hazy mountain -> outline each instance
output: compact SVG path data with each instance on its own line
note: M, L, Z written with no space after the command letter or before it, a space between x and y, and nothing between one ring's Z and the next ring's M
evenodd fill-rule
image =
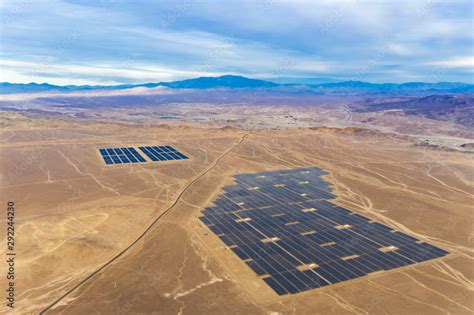
M390 83L384 83L378 84L359 81L343 81L345 82L327 83L312 85L313 88L337 91L356 92L358 91L363 92L367 91L378 92L396 92L400 93L415 92L452 93L464 93L468 92L470 93L474 92L474 85L465 83L455 82L440 82L436 83L412 82L398 84Z
M57 90L63 90L64 87L52 85L45 83L40 84L34 83L22 84L3 82L4 83L0 83L0 93L2 94L15 93L26 93L39 92Z
M21 83L12 83L4 82L0 84L0 94L23 93L51 92L57 91L62 92L80 91L95 90L119 90L131 88L136 85L126 85L104 86L97 85L95 86L87 85L83 85L79 86L73 85L61 86L44 83L39 84L37 83L29 83L25 84Z
M187 80L171 82L167 83L162 83L160 84L172 88L192 88L196 89L219 88L252 88L271 87L275 87L279 85L272 82L260 80L246 78L241 76L225 75L226 76L214 77L201 77Z
M244 88L248 89L261 88L277 88L280 92L283 87L285 91L295 93L302 90L306 91L311 90L316 93L341 93L345 94L370 93L402 93L412 94L422 93L426 94L455 93L474 93L474 85L465 83L451 82L428 83L420 82L412 82L399 84L389 83L378 84L359 81L348 81L332 83L310 84L278 84L273 82L248 78L240 76L228 75L217 77L202 77L180 81L137 84L126 84L111 86L89 86L91 85L78 86L74 85L62 86L53 85L45 83L40 84L34 83L25 84L7 83L0 83L0 94L19 93L31 93L49 91L58 91L62 92L75 91L100 90L120 90L141 87L151 88L159 86L164 86L176 89L184 88L189 89L203 89L224 88L229 89Z

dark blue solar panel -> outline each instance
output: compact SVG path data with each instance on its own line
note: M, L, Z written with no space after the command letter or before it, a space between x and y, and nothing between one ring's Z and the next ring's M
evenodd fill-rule
M116 155L115 151L114 150L109 148L110 149L106 149L110 156L111 155Z
M161 150L156 149L156 147L151 147L150 146L149 151L151 151L156 158L160 161L165 161L168 160L164 157L163 157L161 153L162 153Z
M99 151L103 157L104 161L107 165L114 164L125 164L143 162L147 162L134 148L130 147L131 148L100 148Z
M174 159L170 154L166 153L162 153L163 157L164 156L169 160L174 160Z
M289 293L272 277L268 277L263 279L277 294L282 295Z
M130 160L124 155L122 155L118 157L122 160L123 163L130 163Z
M122 148L122 150L125 154L130 162L135 163L139 162L138 161L135 157L130 151L128 148Z
M320 177L326 173L318 167L251 174L239 174L235 176L235 185L226 186L213 206L202 211L201 221L209 227L240 258L258 275L279 295L296 293L364 276L373 272L393 269L444 256L447 252L428 243L420 242L415 238L336 205L330 201L336 197L332 192L330 185ZM153 148L155 153L167 158L187 158L170 146ZM150 147L146 147L141 150L146 153Z
M171 153L168 153L173 159L178 160L183 159L174 153L170 152Z
M129 150L135 157L139 162L146 162L146 160L134 149L136 148L130 147L128 148Z
M148 156L148 158L155 162L160 160L155 156L155 155L149 148L143 147L139 147L140 150Z
M113 163L112 159L108 156L105 156L103 157L106 164L113 164Z
M120 164L122 163L120 159L119 160L118 156L111 156L112 159L115 164Z
M177 151L172 152L183 159L187 159L189 158L185 155Z
M151 160L155 162L162 161L180 160L189 158L183 154L179 152L171 146L146 146L144 147L139 147L140 150Z

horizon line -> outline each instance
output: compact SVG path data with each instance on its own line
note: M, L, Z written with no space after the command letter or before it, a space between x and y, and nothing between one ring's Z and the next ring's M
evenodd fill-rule
M25 85L47 85L61 87L102 87L133 86L139 86L149 84L157 84L178 82L203 78L237 77L252 80L268 82L280 86L291 85L314 86L328 84L346 83L351 82L366 83L376 85L400 85L412 83L434 84L447 83L474 85L474 82L450 81L439 81L435 82L417 81L406 81L399 83L387 82L379 83L367 81L355 80L339 80L316 83L279 83L272 81L269 79L254 78L240 75L226 74L225 75L215 76L202 76L187 78L187 79L168 81L151 82L139 83L129 83L107 84L83 84L79 85L73 84L64 84L66 85L53 84L46 82L39 83L34 81L26 83L22 83L6 81L0 82L0 84ZM305 78L309 80L313 78Z

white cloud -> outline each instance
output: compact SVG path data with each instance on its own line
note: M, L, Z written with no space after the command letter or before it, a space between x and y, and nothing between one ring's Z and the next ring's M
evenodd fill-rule
M466 56L462 57L458 57L446 60L437 61L433 62L430 62L429 65L431 65L450 68L459 68L474 69L474 56Z
M75 81L83 82L79 84L118 84L117 78L125 78L131 81L150 82L156 82L187 78L194 73L190 71L181 71L153 65L144 65L140 68L118 68L99 66L90 66L78 65L37 63L21 61L0 59L0 64L5 71L2 75L2 80L13 82L41 82L46 81L57 84L70 84L71 80L78 77L83 78ZM218 73L208 72L202 75L219 75Z
M473 81L463 69L472 69L472 61L459 56L459 52L472 52L473 34L469 30L472 26L472 2L460 0L455 2L429 0L393 1L335 0L309 1L279 1L267 0L262 2L231 0L225 2L211 1L188 1L175 3L165 0L156 0L152 2L114 1L34 1L22 6L23 0L18 3L0 0L0 9L6 19L2 19L2 47L0 54L3 81L27 82L31 81L64 84L83 82L93 84L176 80L201 75L238 74L255 77L273 77L316 78L322 75L327 78L352 77L362 69L366 81L380 80L391 81L395 67L401 77L405 72L407 81L413 77L409 72L429 79L433 66L450 66L449 77L459 81Z

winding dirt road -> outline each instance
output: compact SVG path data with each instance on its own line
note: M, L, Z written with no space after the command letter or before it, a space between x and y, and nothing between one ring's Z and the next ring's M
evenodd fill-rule
M227 150L215 160L213 164L211 165L186 185L171 205L156 217L138 237L126 247L85 278L75 285L49 305L42 310L39 314L45 314L65 298L84 285L90 280L100 273L130 250L131 248L143 239L152 228L156 226L158 222L176 206L188 189L216 167L220 161L236 148L243 143L249 134L247 133L241 137L238 143Z

